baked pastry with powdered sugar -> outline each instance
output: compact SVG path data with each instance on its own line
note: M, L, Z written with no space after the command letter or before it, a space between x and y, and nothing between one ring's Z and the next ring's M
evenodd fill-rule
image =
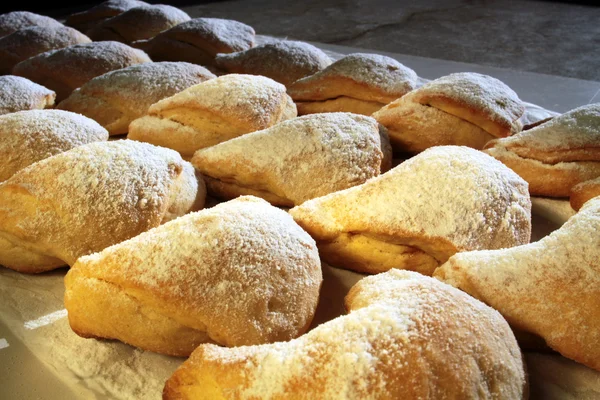
M100 22L85 33L94 41L115 41L130 44L135 41L149 39L173 27L190 20L189 15L183 11L168 5L159 4L157 5L146 5L132 8L120 14Z
M132 8L143 6L148 6L149 4L143 1L137 0L107 0L85 11L69 15L66 19L65 25L70 26L82 32L86 32L99 23L107 19L118 15Z
M54 104L56 96L55 92L47 88L22 77L10 75L0 76L0 87L3 87L0 91L0 115L25 110L51 108Z
M288 87L297 80L313 74L329 66L333 61L322 51L316 47L304 42L297 41L281 40L254 47L244 51L227 54L223 53L217 55L215 61L217 67L231 73L259 75L266 76Z
M455 253L468 250L504 248L529 243L531 231L531 204L526 182L506 166L483 153L466 147L450 146L436 146L406 161L386 173L363 184L308 201L290 210L291 215L317 242L322 259L331 265L361 272L377 273L394 268L413 270L428 275Z
M296 108L292 100L286 93L286 87L266 77L250 75L230 74L195 85L173 96L160 101L150 107L146 116L136 119L130 124L128 138L151 143L177 150L185 157L190 157L199 149L211 146L247 133L267 128L285 120L296 117Z
M0 264L20 272L37 273L51 270L64 265L73 265L80 256L99 251L203 206L205 195L204 183L191 164L185 161L174 151L138 142L122 140L118 141L90 143L47 158L19 171L0 185Z
M347 55L315 74L294 82L287 91L297 104L299 115L315 113L343 111L369 115L416 88L417 82L417 76L415 72L392 58L375 54L354 53Z
M271 206L263 200L247 196L184 216L96 254L80 258L65 276L65 303L72 329L82 337L114 338L144 349L177 356L188 356L200 343L215 343L227 346L253 345L293 339L308 330L316 309L322 278L320 261L314 240L296 224L286 212Z
M481 149L489 141L495 138L509 136L522 130L520 119L525 109L523 104L515 92L499 80L490 76L469 72L448 75L426 83L421 87L393 102L372 115L388 129L392 146L399 152L417 153L433 146L446 145L460 145Z
M600 176L600 102L583 106L556 117L545 123L509 138L500 139L489 142L485 147L485 152L501 161L515 171L529 183L529 190L532 195L556 197L568 197L572 188L577 184Z
M600 196L600 176L598 178L582 182L572 187L570 193L570 204L573 209L577 211L589 200L595 197Z
M310 199L361 184L379 175L382 168L388 168L391 161L391 151L384 157L386 147L384 131L380 133L379 126L373 118L350 113L324 113L305 116L284 121L264 130L253 132L196 152L191 162L205 177L209 193L219 198L230 199L245 194L251 194L265 199L274 205L292 207Z
M0 37L4 36L24 28L37 26L38 27L59 27L64 25L53 18L25 11L15 11L0 15Z
M205 66L214 66L217 53L229 53L242 51L252 48L255 44L255 32L253 28L243 23L237 21L217 18L195 18L161 33L151 39L138 41L131 45L147 52L154 61L184 61Z
M216 77L210 71L198 65L181 62L157 62L140 64L109 72L92 79L76 90L58 105L58 108L83 114L95 120L107 129L111 135L126 134L129 126L132 121L145 115L151 105L163 99L174 95L187 88Z
M189 400L201 398L238 399L408 399L469 399L480 398L504 400L519 400L528 398L526 373L520 350L509 326L498 312L464 293L434 279L412 272L395 270L360 280L350 291L345 301L349 314L321 324L305 335L292 341L259 346L248 346L228 349L208 344L199 346L166 383L163 393L164 400Z

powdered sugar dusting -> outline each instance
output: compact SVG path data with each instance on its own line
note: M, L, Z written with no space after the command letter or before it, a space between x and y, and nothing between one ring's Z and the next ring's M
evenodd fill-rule
M4 36L21 29L33 26L50 27L58 27L63 25L55 19L45 16L25 11L14 11L0 15L0 36Z
M66 25L74 27L79 30L84 32L95 24L103 20L104 19L118 15L132 8L149 5L148 3L137 0L107 0L85 11L73 14L67 17L66 21Z
M0 76L0 86L3 90L0 90L0 115L23 110L42 109L53 105L56 94L52 91L25 78L10 75Z

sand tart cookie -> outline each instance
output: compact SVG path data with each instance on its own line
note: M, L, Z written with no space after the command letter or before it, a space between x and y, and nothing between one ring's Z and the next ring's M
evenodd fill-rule
M27 110L8 114L0 116L0 182L9 178L18 171L38 161L81 145L98 141L104 141L108 139L108 132L94 121L82 115L60 110Z
M128 132L129 124L135 119L144 116L151 105L163 99L171 96L189 87L216 77L212 73L200 66L182 62L160 62L158 63L145 63L109 72L92 79L76 90L66 99L59 104L58 108L80 113L94 119L107 129L111 135L123 134Z
M215 60L217 67L231 73L253 74L266 76L286 86L290 85L297 80L313 74L323 69L332 63L331 59L322 51L316 47L304 42L284 40L265 44L244 51L227 54L218 54Z
M289 342L229 349L207 344L199 346L166 383L163 394L165 400L210 398L229 399L417 399L482 399L515 400L528 398L525 368L518 345L507 323L498 312L458 290L427 277L409 271L390 271L358 281L345 299L349 314L324 323L305 335Z
M332 265L361 272L376 273L395 268L412 270L428 275L456 252L480 249L497 249L529 243L531 231L531 205L526 182L501 163L483 153L466 147L450 146L437 146L408 160L384 174L361 185L308 201L290 210L291 215L317 242L322 259Z
M84 337L114 338L144 349L177 356L187 356L201 343L216 343L227 346L253 345L293 339L306 331L316 310L322 278L320 261L314 240L296 224L288 214L257 198L248 196L199 212L190 214L93 255L80 258L65 277L65 305L69 313L69 322L75 332Z
M87 32L88 36L95 41L115 41L129 44L135 41L147 39L151 38L162 32L182 23L190 20L189 15L183 11L171 6L159 4L161 5L150 5L132 8L118 15L105 20L97 24Z
M24 28L37 26L40 27L59 27L64 25L52 18L45 16L25 11L15 11L0 15L0 37L4 36Z
M57 94L57 102L69 96L71 92L93 78L110 71L123 68L140 63L151 62L150 58L141 50L135 49L121 43L110 42L95 42L76 45L61 49L49 51L38 55L21 62L13 68L13 74L24 77L54 90Z
M501 161L515 171L529 183L529 191L533 195L556 197L568 197L572 187L581 182L600 177L600 102L580 107L554 118L548 122L509 138L491 141L485 146L486 152Z
M22 29L6 36L0 38L0 74L10 74L14 66L20 62L41 53L51 50L67 47L72 45L92 42L89 38L75 29L60 25L56 27L31 27Z
M431 147L441 145L460 145L481 149L488 141L497 137L505 137L520 131L522 127L520 120L525 108L515 92L499 80L489 76L476 73L467 72L451 74L429 82L407 95L391 103L377 112L373 116L388 129L392 145L396 151L416 153Z
M132 45L144 50L156 61L183 61L208 66L215 66L215 58L218 53L229 53L242 51L252 48L255 43L255 32L253 28L238 21L214 18L195 18L168 30L147 41L138 41Z
M592 199L559 229L537 242L512 248L492 251L477 251L457 254L436 270L434 276L472 295L499 311L514 328L540 336L553 349L565 356L600 371L600 280L600 199Z
M82 32L86 32L99 23L107 19L118 15L132 8L143 6L148 6L149 4L145 2L137 0L107 0L85 11L73 14L67 17L65 25L70 26Z
M135 120L129 126L129 139L143 141L178 150L184 157L191 157L196 150L214 145L241 135L266 128L296 116L295 104L287 94L284 86L266 77L247 75L230 74L195 85L173 96L160 101L149 108L148 115Z
M25 110L41 109L53 107L56 95L55 92L33 82L26 78L10 75L0 76L0 86L3 90L0 90L0 115Z
M270 128L245 135L196 152L191 162L205 177L209 193L219 198L229 199L245 194L251 194L265 199L274 205L291 207L307 200L364 183L369 179L379 175L383 157L378 126L373 118L350 113L322 113L296 118L282 122Z
M132 237L188 212L202 208L206 191L201 177L197 176L192 165L182 159L177 152L143 143L121 140L87 144L42 160L18 172L0 185L0 265L22 272L37 273L53 269L66 264L71 265L81 256L93 253Z
M570 194L570 203L572 208L577 211L589 200L595 197L600 196L600 177L595 179L582 182L572 187Z
M343 111L369 115L412 90L416 87L417 76L414 71L389 57L373 54L356 53L345 56L317 73L297 81L290 86L288 92L296 103L300 115L313 113Z

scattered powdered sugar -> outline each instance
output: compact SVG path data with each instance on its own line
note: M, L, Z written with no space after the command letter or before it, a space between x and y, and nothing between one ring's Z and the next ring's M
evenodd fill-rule
M0 115L23 110L40 109L53 105L56 94L52 91L25 78L11 75L0 76L0 86L3 90L0 90Z
M48 27L53 27L64 26L59 22L52 18L45 16L25 11L14 11L0 15L0 36L4 36L21 29L33 26Z
M217 67L223 68L231 72L266 76L287 86L299 79L315 73L331 64L331 59L322 51L316 47L304 42L284 40L265 44L240 52L228 54L219 54L216 58Z
M192 163L205 175L228 182L234 181L243 187L268 191L288 200L293 204L300 204L307 200L363 183L379 174L382 156L378 125L374 118L350 113L325 113L308 115L282 122L270 128L245 135L199 151L195 154Z

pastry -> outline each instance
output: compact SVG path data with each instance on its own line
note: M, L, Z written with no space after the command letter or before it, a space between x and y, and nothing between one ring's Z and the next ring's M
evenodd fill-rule
M10 75L0 76L0 87L3 87L0 91L0 115L24 110L28 110L50 108L54 105L54 101L56 96L55 92L33 82L26 78Z
M151 61L144 52L121 43L115 42L91 42L93 43L80 44L61 49L48 51L18 63L13 69L13 75L22 76L47 87L57 92L57 101L64 99L74 90L93 78L110 71L133 65Z
M299 115L324 112L346 111L366 115L370 115L385 105L404 95L416 87L417 76L414 71L389 57L373 54L353 53L342 58L320 71L310 76L298 80L290 86L288 92L297 105Z
M247 75L230 74L213 79L191 87L171 97L162 100L149 107L147 115L135 120L130 124L128 138L151 143L177 150L185 157L191 157L197 149L208 147L247 133L267 128L280 122L296 116L296 109L284 86L266 77Z
M22 29L0 38L0 74L10 74L14 66L20 62L38 54L51 50L67 47L72 45L92 42L89 38L75 29L60 25L56 27L31 27Z
M133 46L144 50L156 61L184 61L205 66L214 66L217 53L229 53L247 50L255 45L255 32L253 28L240 22L231 20L214 18L196 18L163 32L149 40L134 42Z
M76 90L58 105L58 108L80 113L97 121L109 131L111 135L127 133L130 122L145 115L151 105L163 99L171 96L191 86L216 77L212 73L200 66L182 62L160 62L140 64L109 72L92 79Z
M253 132L196 152L191 162L205 177L209 193L219 198L230 199L245 194L251 194L265 199L274 205L291 207L313 198L361 184L369 179L379 175L383 158L378 124L373 118L350 113L322 113L291 119L261 131Z
M316 240L322 259L331 265L360 272L377 273L393 268L413 270L428 275L455 253L467 250L504 248L529 243L531 231L531 205L526 182L501 163L478 151L466 147L450 146L438 146L409 159L386 173L361 185L308 201L290 210L291 216Z
M451 74L429 82L405 96L389 104L377 112L373 116L388 129L392 145L397 152L417 153L430 147L442 145L460 145L481 149L488 141L497 137L505 137L520 131L522 127L520 119L525 109L517 94L502 82L492 77L476 73L467 72Z
M132 8L116 16L107 19L97 24L92 28L86 32L91 39L95 41L115 41L129 44L135 41L152 38L161 32L169 29L179 24L190 20L189 15L183 11L168 5L158 4L160 5L149 5Z
M316 47L304 42L283 40L275 42L268 43L243 51L228 54L224 53L217 55L215 61L217 67L231 73L253 74L266 76L286 86L290 85L297 80L313 74L323 69L332 63L331 59L322 51Z
M289 342L234 348L224 348L209 344L200 345L166 383L163 393L164 400L205 399L481 399L514 400L527 398L526 373L520 350L508 325L498 312L458 290L427 277L409 271L391 271L359 281L345 299L350 313L318 326L304 336Z
M487 153L501 161L516 172L528 182L531 195L557 197L568 197L572 187L581 182L600 177L600 103L586 105L572 110L536 127L509 138L490 141L485 147Z
M572 208L577 211L589 200L595 197L600 196L600 176L598 178L582 182L576 185L571 188L570 197L570 203Z
M59 27L63 25L55 19L45 16L25 11L15 11L0 15L0 37L4 36L24 28L36 26L41 27Z
M297 337L308 329L317 305L322 277L320 262L314 241L284 212L259 199L248 196L199 212L190 214L93 255L81 257L65 277L65 303L72 329L82 337L114 338L144 349L177 356L187 356L201 343L216 343L227 346L260 344L288 340Z
M204 202L205 190L201 177L197 176L192 165L182 159L176 152L143 143L121 140L87 144L42 160L18 172L0 184L0 264L20 272L36 273L50 270L66 264L71 265L81 256L93 253L132 237L188 212L201 208Z
M600 199L596 198L589 201L559 229L537 242L508 249L489 251L477 251L457 254L436 270L434 276L470 294L499 311L507 320L513 328L540 336L553 349L564 356L600 371L600 276Z
M38 161L81 145L98 141L104 141L108 139L108 132L93 120L78 114L59 110L28 110L8 114L0 116L0 182L9 178L18 171Z
M99 23L107 19L116 16L134 7L147 6L150 4L137 0L107 0L85 11L73 14L67 17L65 24L74 28L82 32L86 32Z

